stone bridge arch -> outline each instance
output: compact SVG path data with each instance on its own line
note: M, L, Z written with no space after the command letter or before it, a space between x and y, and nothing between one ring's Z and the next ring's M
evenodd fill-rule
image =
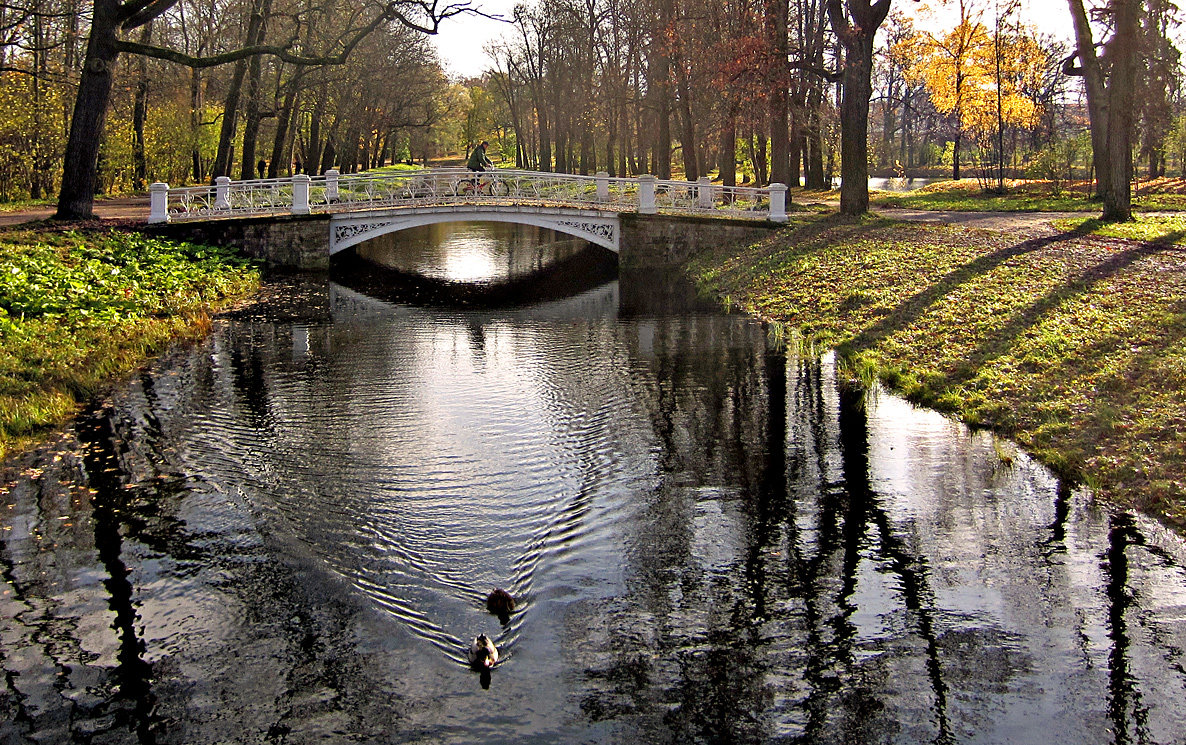
M391 210L334 214L330 220L329 255L333 255L375 237L416 227L447 222L505 222L551 229L586 240L616 253L620 253L621 239L621 224L618 214L579 209L505 205L465 205L455 206L428 207L395 211Z

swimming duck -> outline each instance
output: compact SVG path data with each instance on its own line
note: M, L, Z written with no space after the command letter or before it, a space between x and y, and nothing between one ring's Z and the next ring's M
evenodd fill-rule
M497 588L489 594L486 603L487 610L491 613L503 618L508 616L516 608L516 602L514 597L503 589Z
M474 640L469 650L468 657L469 664L476 670L488 670L496 664L499 658L498 650L492 641L484 634L480 634Z

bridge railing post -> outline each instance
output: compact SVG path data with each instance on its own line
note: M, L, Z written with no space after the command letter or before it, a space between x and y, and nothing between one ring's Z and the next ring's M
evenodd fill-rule
M713 206L713 190L710 177L702 176L698 180L698 207L702 209L711 209Z
M215 196L214 209L221 210L230 209L229 195L231 179L225 176L220 176L215 178Z
M639 210L640 214L657 214L656 199L656 185L657 179L654 175L645 174L638 177L639 185Z
M787 222L788 218L786 210L786 198L788 191L788 187L780 183L773 183L768 186L769 192L770 210L769 219L774 222Z
M148 222L151 224L168 222L168 198L169 184L161 182L155 182L149 186L150 200L150 214Z
M337 169L330 169L325 172L326 182L326 190L325 194L327 202L332 204L339 201L339 190L338 181L340 173Z
M307 174L297 174L292 177L293 185L293 201L291 213L299 215L310 214L309 195L311 179Z
M609 192L609 173L602 171L595 174L596 184L596 195L598 200L602 202L608 202L610 197Z

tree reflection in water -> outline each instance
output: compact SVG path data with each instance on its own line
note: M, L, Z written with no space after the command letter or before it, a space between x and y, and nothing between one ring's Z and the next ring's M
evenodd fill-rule
M867 398L840 385L831 361L783 355L746 318L712 312L653 276L624 275L619 283L527 308L418 306L377 301L343 287L297 278L271 286L272 301L226 320L207 344L165 360L130 385L5 493L0 626L5 676L0 740L147 742L299 741L352 738L376 742L563 741L724 742L1048 742L1174 742L1186 728L1181 702L1186 586L1178 544L1132 515L1109 515L1020 456L1004 466L989 440L883 394ZM464 643L479 631L491 633L507 656L484 689L461 659ZM505 627L483 610L485 593L504 584L525 601Z

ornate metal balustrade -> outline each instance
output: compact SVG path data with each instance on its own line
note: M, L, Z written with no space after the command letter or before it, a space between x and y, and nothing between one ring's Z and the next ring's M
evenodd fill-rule
M152 184L150 223L230 217L349 212L457 205L502 205L583 208L607 212L672 213L785 221L786 187L778 183L765 188L712 185L706 177L697 182L659 180L651 176L615 179L603 173L589 176L510 170L498 170L475 174L463 169L435 169L419 171L342 175L332 170L317 178L299 174L289 179L232 181L221 176L213 186L174 188L162 183Z

